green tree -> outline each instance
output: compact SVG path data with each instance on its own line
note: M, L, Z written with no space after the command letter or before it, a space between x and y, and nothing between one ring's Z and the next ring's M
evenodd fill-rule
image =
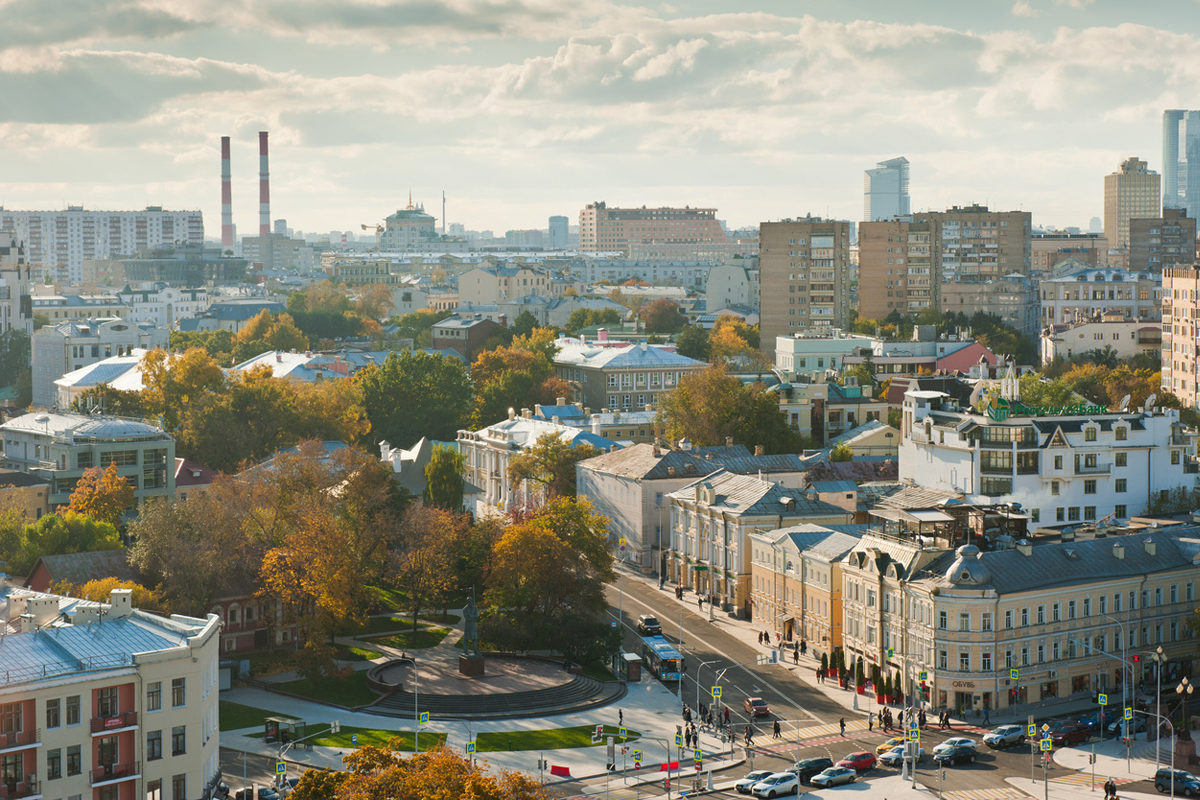
M27 574L41 556L118 549L122 546L118 530L111 524L89 518L68 510L58 513L45 515L34 523L27 525L23 531L20 553L10 564L11 571L17 574Z
M515 336L522 336L530 334L538 325L537 319L529 310L523 310L515 319L510 327Z
M586 442L575 443L564 439L556 433L547 433L538 438L534 445L524 452L510 458L507 474L510 484L517 485L526 482L541 485L548 497L574 497L576 493L576 464L597 454L596 449Z
M677 303L667 298L661 298L644 304L639 311L639 316L646 328L647 332L654 333L674 333L682 329L687 323L687 319L681 311Z
M710 348L708 331L697 325L690 325L684 327L675 337L676 350L681 355L701 361L709 361Z
M454 512L460 512L463 508L465 456L453 447L435 446L424 472L426 481L424 497L426 504Z
M383 364L367 366L352 377L362 394L362 402L374 438L384 439L399 447L409 447L423 436L444 441L456 439L459 428L466 423L472 399L472 386L462 362L441 355L405 351L389 354Z
M746 385L736 378L728 375L723 367L715 366L705 370L686 374L674 389L660 398L658 420L669 440L674 441L684 438L699 446L723 444L727 436L749 445L762 445L768 453L797 452L805 444L800 434L790 427L779 408L777 396L760 383Z
M233 350L233 358L240 363L268 351L306 350L309 346L308 338L297 328L294 318L287 313L273 314L265 309L256 316L236 335Z
M830 454L830 460L834 462L847 462L853 460L853 453L850 447L846 443L841 443L834 447Z

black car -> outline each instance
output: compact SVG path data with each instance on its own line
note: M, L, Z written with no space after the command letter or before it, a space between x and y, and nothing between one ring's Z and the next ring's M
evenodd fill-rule
M977 755L975 748L960 745L956 745L934 753L933 759L940 764L950 764L957 765L963 763L974 763Z
M801 784L807 785L812 777L830 767L835 763L829 758L820 757L807 759L798 762L788 770L797 776Z
M638 618L637 625L637 629L641 634L649 636L662 634L662 629L661 625L655 616L649 615L642 615Z
M1155 789L1162 793L1170 791L1172 784L1172 773L1174 773L1173 789L1177 796L1195 797L1200 796L1200 778L1184 770L1165 768L1159 768L1155 775L1154 781Z

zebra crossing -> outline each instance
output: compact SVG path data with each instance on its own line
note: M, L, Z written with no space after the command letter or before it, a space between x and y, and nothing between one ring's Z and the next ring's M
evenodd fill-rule
M1001 787L948 791L944 792L942 796L948 800L1035 800L1026 793L1013 787Z
M1063 776L1056 777L1050 779L1050 783L1055 783L1088 787L1097 789L1102 788L1105 781L1109 779L1108 776L1097 774L1094 783L1090 771L1085 771L1081 772L1076 772ZM1120 785L1132 782L1132 779L1124 778L1112 778L1114 784Z

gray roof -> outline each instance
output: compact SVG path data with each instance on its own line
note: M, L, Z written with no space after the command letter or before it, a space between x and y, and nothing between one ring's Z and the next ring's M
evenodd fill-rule
M138 580L139 576L128 563L128 551L124 548L117 549L43 556L38 561L47 570L51 583L65 580L80 586L89 581L110 577L116 577L122 580Z
M705 503L706 507L736 516L750 516L773 515L788 518L811 516L851 516L845 509L808 497L805 490L786 487L751 475L737 475L723 469L688 485L673 493L672 498L688 501L694 498L694 487L701 486L712 491L713 497L711 503Z
M821 525L807 523L799 525L778 529L769 533L786 539L798 550L804 551L818 559L829 562L839 561L860 542L860 536L841 529L851 526L839 526L839 529Z
M169 438L162 429L139 420L106 416L93 416L71 413L45 413L39 412L26 414L9 420L0 426L0 430L48 435L69 435L82 440L163 439Z
M751 455L744 446L698 448L690 451L682 451L659 448L659 455L654 456L654 445L639 443L619 451L603 454L580 463L587 468L620 476L648 480L656 480L670 478L696 478L721 470L744 475L755 475L759 473L803 472L807 463L796 454Z

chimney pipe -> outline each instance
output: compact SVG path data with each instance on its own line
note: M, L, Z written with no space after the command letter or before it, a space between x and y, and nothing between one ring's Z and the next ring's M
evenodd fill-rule
M270 235L270 216L268 154L268 131L259 131L260 179L260 198L259 209L260 213L259 236L265 238Z
M231 171L230 148L230 136L222 136L221 141L221 212L222 216L221 239L223 249L231 249L234 245L231 197Z

